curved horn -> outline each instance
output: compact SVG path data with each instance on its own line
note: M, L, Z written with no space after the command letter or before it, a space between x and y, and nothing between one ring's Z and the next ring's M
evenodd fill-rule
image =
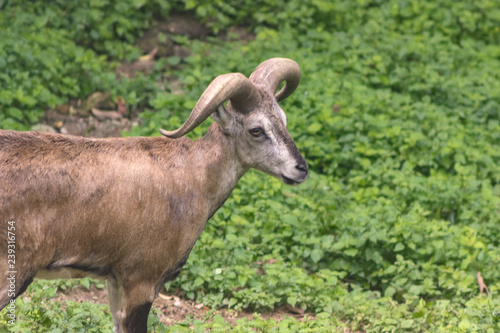
M272 58L260 64L251 75L249 79L253 83L264 86L269 91L274 94L280 83L284 81L286 82L283 88L275 95L278 101L283 100L292 94L299 84L301 75L299 66L295 61L285 58Z
M247 79L243 74L237 73L231 73L218 76L213 80L203 93L186 121L180 128L174 131L167 131L160 129L162 135L172 138L178 138L186 134L195 128L207 118L221 105L226 101L229 100L236 111L243 113L249 113L261 100L261 96L256 86Z

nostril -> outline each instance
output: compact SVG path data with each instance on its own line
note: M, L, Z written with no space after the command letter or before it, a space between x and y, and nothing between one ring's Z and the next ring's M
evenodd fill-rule
M303 172L307 173L308 169L307 164L297 164L296 166L296 170L297 169Z

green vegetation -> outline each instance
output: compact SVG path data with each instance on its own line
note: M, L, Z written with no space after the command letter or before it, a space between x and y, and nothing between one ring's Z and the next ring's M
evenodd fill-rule
M49 2L0 1L0 128L29 129L47 109L73 98L83 98L97 90L125 97L130 112L142 110L143 125L124 135L157 135L159 126L170 130L182 124L207 84L218 74L237 71L248 75L263 60L276 56L292 58L300 64L304 78L296 92L281 104L288 117L289 131L312 168L309 181L298 187L290 187L257 172L247 173L229 199L208 224L178 279L166 285L168 290L213 307L248 308L260 313L287 304L318 315L302 323L290 318L279 323L259 318L238 321L236 331L293 331L328 332L347 328L371 332L499 332L500 326L500 7L495 0L464 1L274 0L217 1L191 0L172 2L157 0L96 0L84 3L57 0ZM255 40L243 42L232 32L225 41L213 36L201 41L178 36L174 42L189 47L193 55L183 60L173 57L158 60L151 75L118 80L113 71L120 61L136 59L142 54L133 41L157 19L167 20L170 10L191 10L215 32L226 31L231 25L244 25L256 35ZM68 282L37 282L31 286L32 301L15 303L21 315L12 331L110 331L111 319L104 306L68 303L65 310L43 301ZM166 329L152 313L151 324L158 332L197 331L227 332L228 323L216 314L205 322L188 320ZM173 78L181 82L184 94L171 94L168 83ZM477 272L481 273L491 295L479 294ZM189 136L201 137L209 121Z

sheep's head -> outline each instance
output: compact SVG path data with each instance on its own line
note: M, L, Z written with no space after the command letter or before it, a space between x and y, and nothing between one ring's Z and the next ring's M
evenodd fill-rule
M308 172L307 164L288 133L286 126L286 115L277 103L289 96L298 86L300 79L300 69L293 60L281 58L272 58L260 64L248 79L240 73L234 73L221 75L214 79L202 95L186 122L177 131L170 131L160 130L163 135L173 138L181 137L193 129L210 116L217 122L224 133L233 138L239 159L244 165L257 169L282 180L287 184L293 185L301 183L307 178ZM278 87L285 80L285 85L279 92L275 94ZM222 104L229 101L226 106Z

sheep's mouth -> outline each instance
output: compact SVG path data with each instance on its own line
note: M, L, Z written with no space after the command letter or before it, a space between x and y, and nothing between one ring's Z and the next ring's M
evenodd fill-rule
M303 182L303 180L300 181L294 180L285 176L282 173L281 175L282 179L285 184L290 185L297 185Z

